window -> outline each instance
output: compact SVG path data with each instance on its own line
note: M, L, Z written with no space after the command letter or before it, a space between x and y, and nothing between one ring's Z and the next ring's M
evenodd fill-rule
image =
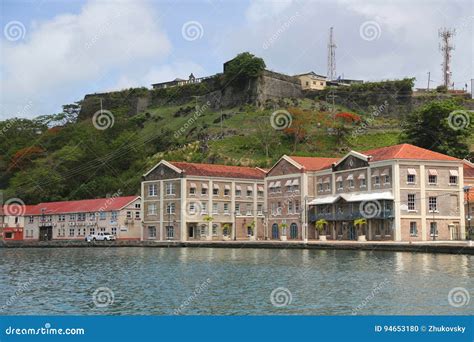
M155 215L157 214L158 206L157 207L156 203L152 203L148 204L148 215Z
M212 227L212 234L213 236L217 236L217 230L218 226L217 224L213 224Z
M293 203L294 202L290 201L288 203L288 213L292 213L293 211Z
M407 177L407 183L410 184L415 184L415 175L413 174L408 174Z
M72 221L74 221L76 217L75 214L70 214L69 216L69 220Z
M213 195L215 196L219 195L219 188L213 188Z
M190 202L192 203L189 203L189 213L191 214L195 214L196 212L196 206L194 202Z
M360 186L361 188L365 188L366 186L366 179L364 178L365 179L360 179Z
M156 238L156 227L154 226L148 226L148 238Z
M111 232L113 235L117 235L117 227L112 227L111 230Z
M374 185L380 185L380 176L375 176L374 179Z
M229 214L229 205L228 203L224 203L223 206L224 214Z
M437 176L435 175L430 175L429 174L428 179L429 184L435 185L437 182Z
M257 207L257 214L259 215L263 215L263 206L262 204L258 204Z
M93 227L92 226L89 230L91 235L94 235L95 233L95 228ZM64 232L63 230L63 234L64 236Z
M208 210L207 207L207 202L201 202L201 212L202 214L206 214Z
M74 228L70 228L69 231L69 236L72 237L74 236Z
M415 203L415 194L408 194L408 202L407 200L408 210L410 211L414 211L416 210Z
M101 220L105 220L106 218L106 212L102 211L100 212L99 213L99 219Z
M351 180L349 180L349 188L354 188L354 182L351 178Z
M251 204L247 204L246 214L247 216L251 216L252 214L252 206Z
M132 215L131 211L127 211L126 214L127 219L131 219Z
M64 222L66 219L65 215L61 214L59 215L58 216L58 221L60 222ZM30 223L32 223L31 221Z
M174 183L166 183L166 195L175 195L176 188Z
M331 186L329 182L327 183L326 184L326 191L330 191L331 190Z
M343 189L343 181L338 181L337 184L338 189Z
M298 235L298 228L296 223L292 223L290 226L290 239L297 239Z
M212 213L214 214L218 214L218 203L213 203L212 208Z
M318 185L318 192L322 192L323 190L323 185L324 184L320 183Z
M428 206L429 211L432 212L436 212L437 210L437 197L429 197Z
M166 235L167 239L174 239L174 226L167 226L166 229Z
M281 215L282 213L282 209L281 202L279 202L277 203L277 207L276 211L277 215Z
M89 220L91 221L95 221L96 215L95 217L95 213L90 213L89 216Z
M111 214L111 221L117 221L118 216L118 212L116 211L112 211Z
M456 185L458 181L458 177L456 176L450 176L449 179L449 184L452 185Z
M157 196L157 184L149 184L148 187L148 195L151 196Z
M253 193L253 191L251 190L247 190L247 197L252 197Z
M230 194L230 189L224 189L224 196L229 196Z
M85 221L86 219L86 214L84 213L79 213L77 214L78 218L77 217L78 221Z
M240 189L236 189L235 192L236 196L239 197L241 196L241 190Z
M135 220L140 220L140 213L141 212L137 211L135 213Z
M384 184L390 184L390 177L389 175L385 175L384 178Z
M240 215L240 204L235 204L235 209L236 215Z
M201 190L201 195L207 195L208 193L208 189L204 187L202 187Z
M271 206L271 211L272 215L276 215L277 213L277 203L272 203Z
M141 204L140 203L136 203L135 205L135 209L140 209L141 208Z
M416 237L417 235L417 222L410 222L410 236L412 237Z
M34 223L34 217L33 216L29 216L29 223Z
M294 209L295 213L298 213L300 210L300 205L298 200L295 201Z
M189 194L193 196L196 194L196 188L194 187L190 187L189 190Z
M168 203L167 206L167 214L175 214L175 203Z
M260 190L259 189L257 193L258 197L264 197L264 191Z
M430 222L430 236L433 237L438 236L438 233L437 222Z

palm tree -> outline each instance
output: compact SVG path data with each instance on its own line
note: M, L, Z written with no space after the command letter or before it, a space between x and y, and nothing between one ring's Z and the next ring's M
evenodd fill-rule
M360 228L367 224L367 220L364 218L360 218L355 220L354 221L354 226ZM362 235L364 235L363 233Z
M328 221L324 219L319 219L319 220L315 222L315 228L319 233L320 235L323 231L324 233L327 225L328 225Z

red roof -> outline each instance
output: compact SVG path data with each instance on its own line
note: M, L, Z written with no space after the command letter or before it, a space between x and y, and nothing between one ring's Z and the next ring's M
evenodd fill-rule
M460 161L459 159L446 155L426 149L409 144L400 144L398 145L390 146L366 151L362 152L364 155L368 155L372 156L371 162L376 161L388 160L393 159L403 159L424 160L447 161Z
M290 158L299 164L303 166L306 171L315 171L325 169L331 167L332 164L337 162L340 158L313 157L308 157L290 156Z
M232 166L213 164L187 163L189 162L169 162L174 166L184 171L186 175L199 176L209 176L218 177L235 178L258 179L263 179L265 175L265 172L257 168L236 166Z
M69 201L51 202L41 203L33 207L35 208L29 211L28 215L54 214L73 213L87 212L110 211L119 210L140 196L125 196L123 197L115 197L96 199Z
M20 205L5 205L0 207L0 215L18 216L29 215L30 215L30 213L34 212L36 205L24 205L18 204Z
M474 178L474 167L471 167L469 164L465 163L464 162L463 169L464 177L467 178Z

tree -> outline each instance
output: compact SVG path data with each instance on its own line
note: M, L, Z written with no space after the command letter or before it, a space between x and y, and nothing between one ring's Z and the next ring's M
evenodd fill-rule
M270 157L270 150L272 146L274 147L278 145L280 142L279 136L276 131L271 125L268 116L255 115L254 124L256 137L261 146L265 152L265 155L267 159Z
M472 125L474 121L474 117L472 112L465 109L452 100L446 100L442 101L434 101L427 104L407 116L402 135L401 142L411 143L417 146L460 158L465 158L469 153L469 149L467 140L472 133Z
M247 81L251 79L259 77L262 73L266 66L263 59L255 56L248 52L244 52L239 54L233 59L225 64L224 79L226 83L231 83L242 85Z
M320 234L324 232L328 224L327 220L323 219L319 219L319 220L315 222L315 228L319 233Z
M296 153L297 145L306 139L308 131L308 129L311 124L311 118L312 120L311 112L297 108L289 108L288 111L291 116L291 123L288 127L284 129L284 132L293 139L293 153Z

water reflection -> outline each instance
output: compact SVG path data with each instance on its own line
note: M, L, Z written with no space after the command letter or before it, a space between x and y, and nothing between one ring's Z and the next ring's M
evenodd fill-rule
M74 249L0 249L0 257L3 262L0 278L0 307L3 314L172 314L181 307L180 314L311 314L315 315L424 314L470 314L473 310L474 298L465 306L458 308L449 305L447 295L453 287L473 288L473 257L464 255L443 255L389 252L313 250L175 248L80 248ZM98 308L93 303L92 294L99 287L108 287L115 295L114 303L106 308ZM291 304L280 308L271 304L270 294L278 287L287 288L293 298ZM12 302L11 297L25 281L31 284Z

